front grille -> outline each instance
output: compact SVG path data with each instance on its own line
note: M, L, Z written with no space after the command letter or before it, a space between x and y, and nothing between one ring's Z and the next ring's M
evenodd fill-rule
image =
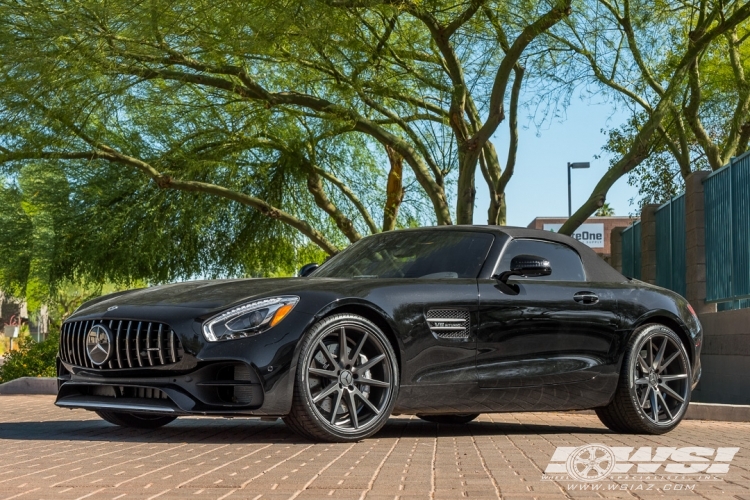
M434 309L427 311L426 318L430 329L436 337L450 339L465 339L469 337L470 316L468 310L454 309Z
M178 337L167 324L162 323L132 320L91 320L87 321L72 321L65 323L62 327L60 341L60 356L63 361L77 366L98 369L137 368L168 365L179 362L183 358L184 352ZM113 350L108 361L100 366L95 365L88 356L86 348L86 335L95 324L101 324L107 327L111 333Z

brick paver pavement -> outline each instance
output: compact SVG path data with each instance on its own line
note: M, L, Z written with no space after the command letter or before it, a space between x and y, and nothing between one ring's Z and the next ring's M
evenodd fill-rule
M572 413L492 414L464 426L439 426L408 417L393 417L382 431L373 438L354 444L326 444L307 442L288 431L281 421L271 422L249 419L183 418L159 430L143 431L116 428L87 411L57 409L50 396L0 396L0 500L49 498L54 499L323 499L594 498L663 498L750 499L750 423L686 421L666 436L638 436L610 434L592 414ZM727 473L712 481L602 481L594 483L542 480L542 475L557 447L574 447L596 442L612 447L740 447ZM693 490L674 490L693 483Z

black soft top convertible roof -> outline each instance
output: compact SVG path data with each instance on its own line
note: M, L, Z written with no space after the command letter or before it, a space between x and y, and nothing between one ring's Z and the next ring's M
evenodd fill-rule
M504 234L512 238L525 238L546 240L564 244L574 249L581 257L587 280L591 282L623 282L627 279L602 259L599 255L586 245L571 237L550 231L520 227L508 226L473 225L452 225L448 226L439 226L404 229L400 231L440 230L445 231L472 231L487 232L495 234Z
M542 239L560 243L572 247L581 257L585 270L587 281L596 282L621 282L627 279L607 263L595 252L589 247L574 238L554 232L536 229L506 226L497 226L498 230L506 234L512 238L523 238Z

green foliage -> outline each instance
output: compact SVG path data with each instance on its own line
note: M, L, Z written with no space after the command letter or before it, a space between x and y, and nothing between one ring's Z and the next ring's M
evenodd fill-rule
M62 283L155 283L198 277L291 274L305 262L311 242L331 254L381 227L390 164L384 146L404 157L402 202L397 211L396 227L450 222L455 214L450 202L473 208L474 182L458 190L458 168L473 180L478 152L502 120L511 72L498 71L509 47L525 28L549 12L564 18L565 0L402 3L366 2L361 6L333 5L328 2L162 0L140 3L125 1L71 3L63 0L0 1L0 252L12 258L0 263L0 287L28 297L34 307ZM486 167L493 177L486 186L496 191L502 169L492 143L487 143ZM479 144L465 143L493 116ZM512 52L509 68L521 63L521 53Z
M578 93L597 102L607 102L629 115L624 123L611 125L604 150L612 154L611 167L598 184L585 204L571 219L581 223L584 212L600 205L619 176L628 175L628 182L639 189L639 204L663 202L680 191L685 178L697 170L721 168L730 158L747 150L750 137L750 81L745 77L750 69L750 4L735 0L717 3L700 1L636 0L621 2L583 0L574 4L574 12L566 22L555 26L546 38L550 51L534 61L536 70L546 76L538 80L538 102L555 111Z
M56 360L59 344L59 332L51 333L43 342L35 342L31 336L22 337L17 340L19 348L4 354L4 362L0 367L0 384L21 377L56 377Z
M615 211L614 210L610 205L610 204L605 202L595 213L595 216L606 217L614 216L615 215Z

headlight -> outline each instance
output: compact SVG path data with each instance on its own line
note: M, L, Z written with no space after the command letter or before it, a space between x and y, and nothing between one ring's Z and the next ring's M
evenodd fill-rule
M224 312L206 321L203 325L203 332L205 339L211 342L228 340L247 337L259 334L275 326L284 319L299 301L299 297L293 296L280 296L247 303Z

